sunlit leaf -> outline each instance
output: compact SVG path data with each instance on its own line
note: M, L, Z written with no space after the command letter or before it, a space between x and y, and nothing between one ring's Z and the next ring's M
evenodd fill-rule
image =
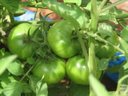
M3 92L5 96L21 96L22 90L23 89L21 83L17 82L13 82L9 84L4 88Z
M120 37L119 39L120 45L120 47L124 50L126 58L128 59L128 44L124 39Z
M18 76L23 74L24 70L22 66L21 62L17 61L15 61L12 63L7 67L8 71L14 75Z
M105 70L109 67L108 66L109 59L103 58L99 60L99 63L98 68L101 70Z
M109 96L109 94L107 90L106 90L104 85L99 82L92 74L90 74L89 79L90 83L90 87L91 86L93 90L96 95L97 96Z
M5 88L8 84L12 82L16 82L15 78L13 76L9 76L8 72L3 72L5 73L0 76L1 77L0 81L2 81L0 83L2 88Z
M5 96L21 96L21 93L26 92L30 92L29 86L24 83L20 82L16 81L18 82L13 82L8 84L3 90L3 92Z
M100 23L98 27L98 32L101 37L112 43L116 45L117 43L118 45L118 36L114 30L111 28L113 27L106 23Z
M12 56L3 57L5 58L0 59L0 75L4 72L9 65L10 64L13 62L14 59L15 61L16 57L15 55L10 55Z
M37 77L32 75L33 76L29 76L29 84L33 92L36 93L36 89L37 85L36 87L38 81L41 80Z
M127 26L120 32L120 36L125 40L128 42L128 26Z
M41 80L37 82L36 92L36 96L48 96L48 88L47 90L48 87L46 83L42 82L42 80Z
M0 0L0 5L1 3L3 7L4 6L10 13L15 14L13 13L19 14L24 13L24 11L22 7L20 6L21 0Z
M43 6L41 7L46 6L53 11L63 18L66 19L70 16L72 16L72 18L76 19L78 23L79 23L81 28L85 28L85 26L86 26L88 22L88 18L87 14L82 11L79 7L75 5L71 6L66 4L57 2L50 0L44 0L42 5Z
M64 0L65 3L76 3L77 5L81 5L82 0Z

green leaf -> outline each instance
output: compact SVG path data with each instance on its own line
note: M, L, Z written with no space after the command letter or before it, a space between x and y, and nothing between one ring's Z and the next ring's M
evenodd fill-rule
M21 92L26 93L31 93L32 91L30 87L27 83L21 83L22 87L22 89L23 91ZM20 82L19 81L19 83L20 83Z
M65 3L75 3L80 6L82 1L83 0L64 0Z
M0 49L0 57L1 59L4 55L5 57L5 49Z
M41 80L37 82L36 91L36 96L48 96L48 87L46 83Z
M21 93L26 92L30 92L30 90L27 84L25 83L20 82L16 81L18 82L13 82L8 84L3 90L4 95L7 96L21 96Z
M9 65L10 64L15 60L17 56L15 55L10 55L12 56L3 57L5 58L0 59L0 75L4 72Z
M35 64L35 59L32 57L28 57L27 59L27 63L31 65Z
M124 50L126 58L128 58L128 44L123 38L119 37L120 47Z
M33 76L29 76L29 84L33 92L36 93L36 87L37 83L40 79L38 77L31 75Z
M123 66L124 70L128 70L128 60Z
M123 65L116 65L113 67L106 68L108 69L106 71L110 73L112 73L119 72L120 68L122 68Z
M24 11L22 7L20 6L21 0L0 0L0 5L1 3L3 7L4 6L7 10L13 14L15 13L18 14L24 13Z
M123 29L120 33L120 35L124 40L128 42L128 26L127 26L124 28Z
M106 70L108 67L108 63L109 59L103 58L104 59L100 59L99 62L98 66L99 70Z
M82 7L86 7L87 5L88 3L89 5L90 0L82 0L81 5Z
M88 22L88 17L86 13L82 10L80 9L81 8L75 5L68 5L64 3L61 3L50 0L44 0L42 4L42 8L44 6L48 7L48 8L56 13L60 16L65 19L69 18L69 16L70 16L75 19L76 19L79 24L81 28L85 28Z
M24 72L23 66L22 65L20 61L15 61L11 63L7 68L10 73L14 75L19 76L23 74Z
M91 73L89 77L90 85L96 95L97 96L109 96L109 94L104 85L97 80Z
M122 67L119 72L119 78L120 78L126 75L127 73L128 75L128 62L126 62Z
M115 93L117 92L113 91L109 91L110 96L115 96Z
M115 31L114 32L112 26L108 25L110 24L104 23L100 23L98 27L98 35L99 33L101 37L114 44L117 45L119 41L118 40L118 36Z
M1 77L0 81L2 81L0 83L2 88L5 88L8 84L12 82L16 82L15 78L13 76L9 76L8 72L4 72L6 73L2 74L2 76L0 76Z
M1 95L3 91L3 90L0 86L0 96L1 96Z
M21 83L17 82L13 82L9 84L3 89L3 91L4 95L7 96L21 96L22 90L23 89Z

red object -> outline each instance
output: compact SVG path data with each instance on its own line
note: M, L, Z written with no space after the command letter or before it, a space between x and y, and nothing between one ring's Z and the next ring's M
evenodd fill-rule
M126 12L128 12L128 1L125 2L120 4L116 6L118 10L119 9L122 10ZM119 0L110 0L111 3L117 2Z
M58 20L62 18L52 11L46 8L46 9L41 9L41 8L39 8L38 9L33 7L24 7L26 9L34 12L38 12L38 14L41 13L42 16L47 16L48 15L48 18L52 19L52 20ZM27 2L28 0L21 0L21 2ZM58 2L63 2L63 0L57 0ZM49 14L49 15L48 14Z

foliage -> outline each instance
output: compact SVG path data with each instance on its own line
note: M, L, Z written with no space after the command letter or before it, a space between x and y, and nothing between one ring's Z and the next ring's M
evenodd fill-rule
M127 82L128 64L128 46L127 31L128 31L127 22L128 14L114 7L121 3L127 0L119 0L112 4L106 0L64 0L64 2L59 2L56 0L29 0L25 2L21 2L20 0L0 0L0 96L49 96L49 88L57 84L61 84L57 87L63 86L66 94L68 89L71 90L72 85L70 84L74 80L71 78L75 78L77 80L74 82L79 82L78 78L74 75L85 77L88 82L87 84L82 86L89 89L89 96L127 96L128 94ZM44 16L42 16L40 12L36 12L34 20L28 21L17 21L13 18L16 16L19 16L25 13L27 11L22 7L34 7L35 9L42 8L47 8L58 14L62 20L51 20L47 17L51 14ZM111 73L118 72L119 78L117 86L117 90L114 90L114 92L109 92L105 87L99 80L99 75L102 79L101 70L103 74L104 73L109 72ZM113 55L117 52L121 52L122 56L126 56L126 61L118 65L112 65L112 68L108 64L109 60L112 59L114 60L120 58ZM78 55L84 58L77 60L71 62L70 60L77 55ZM70 64L72 65L68 70L65 68L65 64ZM71 93L66 96L78 95L78 93ZM32 70L36 68L36 72L37 78L35 75ZM81 73L88 69L87 75ZM83 66L81 66L75 62L82 62ZM73 75L68 75L73 70ZM85 68L85 70L81 70L80 68ZM77 69L73 69L76 65ZM28 56L27 53L31 53ZM46 83L50 80L50 83ZM61 65L61 67L57 67ZM79 71L77 70L79 67ZM83 84L85 83L83 80ZM62 70L59 69L62 68Z

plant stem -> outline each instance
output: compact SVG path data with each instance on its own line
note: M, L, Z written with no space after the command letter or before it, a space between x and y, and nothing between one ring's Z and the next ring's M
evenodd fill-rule
M112 4L111 4L105 8L101 10L103 11L101 12L104 12L112 8L113 7L114 7L122 3L128 1L126 0L118 0L118 1Z
M88 64L89 70L92 74L93 72L94 77L96 73L95 67L96 69L97 67L95 60L95 50L94 39L91 37L89 37L89 59ZM97 29L98 20L99 16L98 18L99 14L98 16L97 4L97 0L91 0L91 29L90 33L94 34L95 33Z
M89 53L88 64L90 75L91 73L95 76L96 76L97 68L96 70L97 66L97 65L95 61L96 61L95 58L96 60L95 55L95 50L94 39L91 37L89 37ZM97 28L98 20L99 17L98 16L97 1L98 0L91 0L91 26L90 30L92 31L90 31L92 34L96 32ZM90 87L90 92L89 96L95 96L94 92Z
M93 73L94 76L96 76L96 67L97 69L96 65L97 67L95 60L95 50L94 39L90 37L89 40L89 52L88 65L90 73Z
M114 17L117 19L128 18L128 14L121 14Z
M92 37L93 38L94 38L99 41L109 45L113 47L120 52L124 54L125 52L121 49L112 43L104 39L98 35L96 34L90 34L86 32L87 34L88 35Z
M85 46L84 42L82 38L82 34L78 31L77 33L78 37L82 50L82 51L84 55L86 64L87 64L88 57L87 50Z
M35 66L30 67L30 68L23 76L20 80L21 81L26 77L33 68Z
M124 91L120 89L121 85L122 85L123 88L123 84L122 84L124 80L126 80L128 77L128 75L126 75L122 77L118 82L117 91L116 92L116 96L119 96L120 95L119 92L123 93L125 93L120 91Z
M97 29L97 25L98 21L99 17L98 19L98 13L99 15L97 8L97 0L91 0L91 28L92 32L96 33L95 32Z
M102 9L108 0L103 0L98 8L99 11L102 10Z
M121 14L113 16L113 18L110 16L100 16L99 21L100 22L107 21L111 20L115 18L117 19L121 19L128 18L128 14Z

